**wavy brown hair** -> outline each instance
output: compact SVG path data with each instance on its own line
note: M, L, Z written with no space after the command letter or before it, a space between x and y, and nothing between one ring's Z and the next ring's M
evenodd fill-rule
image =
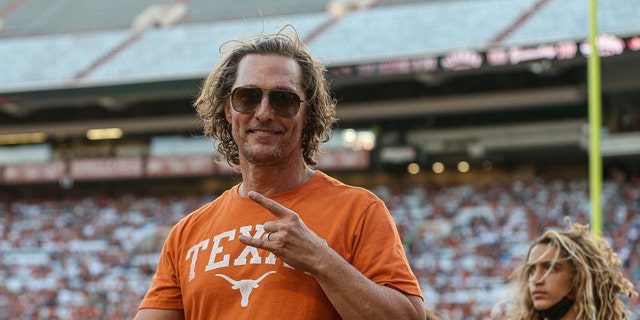
M625 278L621 270L621 261L617 253L615 253L604 238L591 234L586 225L574 224L567 220L569 227L563 231L559 231L552 229L547 230L532 243L526 256L518 268L513 272L512 277L515 281L514 285L508 293L512 293L506 312L506 319L529 320L540 320L545 319L534 307L529 290L527 267L529 256L532 248L539 244L546 244L554 251L559 253L552 263L560 259L566 259L571 266L573 275L572 285L577 311L577 319L612 320L630 319L630 315L619 295L631 296L637 294L631 281Z
M326 70L325 66L311 55L293 27L287 26L276 33L257 36L250 40L229 40L221 46L221 52L226 53L203 82L200 93L194 104L197 114L204 122L204 135L220 142L214 147L226 160L230 165L239 165L239 149L232 136L231 124L226 120L224 107L229 101L229 93L236 80L238 65L242 58L249 54L272 55L278 55L292 58L296 60L302 69L301 82L306 98L305 103L307 107L306 122L301 141L304 161L309 165L316 165L315 155L319 150L320 144L329 141L335 121L335 101L330 95L328 82L325 76ZM285 32L290 28L293 32Z

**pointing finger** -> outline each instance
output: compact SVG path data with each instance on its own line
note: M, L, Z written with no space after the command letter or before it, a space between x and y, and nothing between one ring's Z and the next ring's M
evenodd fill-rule
M271 212L275 216L280 219L296 215L294 212L283 206L277 202L262 195L254 191L250 191L248 194L248 197L257 203Z

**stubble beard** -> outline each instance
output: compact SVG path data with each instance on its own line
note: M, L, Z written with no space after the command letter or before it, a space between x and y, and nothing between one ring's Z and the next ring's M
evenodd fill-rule
M245 145L240 152L247 162L254 164L266 165L270 165L275 163L282 158L282 149L279 145L274 148L270 151L260 150Z
M291 137L280 140L274 145L269 143L264 144L260 142L245 136L242 147L239 146L239 154L247 163L262 166L271 166L286 162L288 158L295 158L294 153L299 152L302 156L301 143L301 139L291 139ZM300 146L297 148L292 146Z

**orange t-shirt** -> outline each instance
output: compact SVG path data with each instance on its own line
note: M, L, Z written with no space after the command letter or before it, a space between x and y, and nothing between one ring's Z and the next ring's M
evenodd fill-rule
M184 309L186 319L341 319L338 314L314 278L285 264L268 251L244 245L236 239L242 234L258 238L264 236L263 223L277 219L268 211L248 198L239 196L236 185L216 199L190 214L175 225L165 242L151 286L139 308ZM423 297L416 278L410 268L395 225L384 203L368 190L346 185L318 170L313 178L298 188L269 197L299 214L306 225L327 241L329 246L367 277L376 283L394 288L405 293Z

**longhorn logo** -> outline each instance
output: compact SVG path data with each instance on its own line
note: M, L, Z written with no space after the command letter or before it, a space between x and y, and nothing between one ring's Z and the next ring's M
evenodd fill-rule
M226 280L232 284L232 289L240 291L242 297L241 302L241 307L247 307L249 300L249 296L254 288L256 288L260 285L257 284L262 281L264 278L270 274L275 273L275 271L270 271L255 280L248 279L244 280L234 280L223 274L215 274L218 276Z

